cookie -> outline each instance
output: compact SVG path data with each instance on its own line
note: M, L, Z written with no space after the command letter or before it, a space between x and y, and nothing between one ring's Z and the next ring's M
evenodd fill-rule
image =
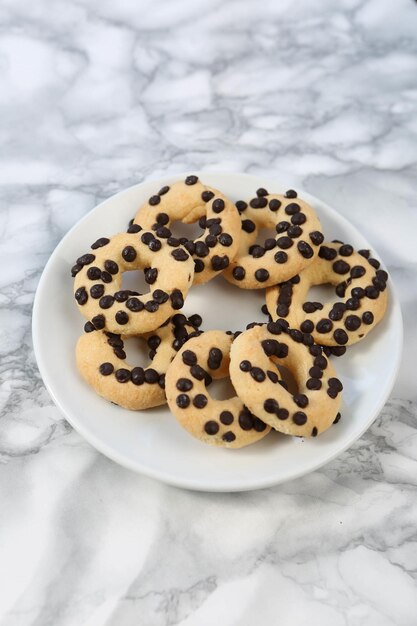
M229 355L233 336L222 331L215 330L204 333L198 337L190 339L178 353L169 367L166 376L166 394L169 407L182 427L199 440L215 446L230 448L240 448L256 442L268 434L271 428L249 411L240 398L236 396L225 400L214 400L206 390L206 385L212 378L219 379L229 376Z
M150 350L150 363L146 368L136 367L127 363L122 336L101 330L88 332L79 338L76 348L76 360L78 369L84 379L99 395L112 402L127 409L136 410L148 408L166 403L165 388L165 374L169 365L177 352L191 336L199 333L198 329L183 314L176 314L163 327L141 336L146 339Z
M321 347L314 345L304 345L312 342L306 338L300 330L290 330L279 322L270 322L266 325L256 325L238 336L232 344L230 358L230 376L237 393L248 408L262 420L278 431L288 435L314 437L328 429L334 421L339 419L342 385L332 365L322 353ZM279 364L287 368L292 374L298 387L297 393L293 395L277 382L277 370L274 364Z
M318 254L318 246L324 241L319 220L311 206L299 198L294 190L288 190L285 195L269 195L265 189L257 189L257 196L248 202L240 201L236 205L241 215L241 238L238 252L224 273L224 277L233 284L244 289L258 289L268 287L284 281L299 273L311 264ZM258 233L261 228L273 229L274 234L269 237L261 244L256 244Z
M286 319L290 326L311 334L316 342L327 346L344 346L353 344L364 338L382 319L386 310L388 298L386 287L388 275L385 271L380 269L380 262L369 257L369 251L356 252L351 245L337 242L321 245L318 256L312 264L290 280L267 290L266 301L268 309L273 319L282 318ZM335 294L339 298L337 302L315 302L305 301L310 287L328 283L335 286Z
M80 311L93 325L97 330L105 329L114 333L126 335L140 334L157 328L183 306L185 297L193 281L194 269L193 259L183 246L172 248L165 239L157 237L152 231L140 231L136 233L123 233L115 235L111 239L103 238L92 244L92 252L78 258L72 272L75 276L74 287L74 295ZM123 271L145 269L145 281L150 285L151 291L146 294L121 289Z
M158 236L166 239L168 245L175 249L182 243L193 258L195 265L194 284L202 284L213 278L226 268L237 252L239 245L241 231L239 214L233 203L221 192L205 185L199 181L197 176L190 175L183 181L176 182L169 186L164 186L141 207L129 229L134 231L138 224L145 229L153 231ZM170 228L171 222L180 221L186 224L197 222L204 231L202 235L194 240L173 237Z

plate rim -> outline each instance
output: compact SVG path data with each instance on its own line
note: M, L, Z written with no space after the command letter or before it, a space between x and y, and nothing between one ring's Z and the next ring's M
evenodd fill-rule
M32 310L32 340L36 362L44 384L54 403L73 428L92 446L111 460L128 469L169 485L194 491L219 493L252 491L271 487L309 474L324 466L352 446L374 422L381 412L391 393L399 371L403 350L403 320L399 298L391 274L388 288L390 296L393 317L398 335L398 342L392 370L384 392L380 397L372 417L350 435L343 445L323 456L316 462L312 462L308 469L304 468L291 472L291 476L264 476L248 484L238 486L222 485L207 486L191 476L182 480L170 475L166 472L149 467L140 461L132 461L96 436L64 406L55 392L49 376L40 343L39 320L43 289L49 274L60 251L75 230L94 213L99 213L103 205L123 194L150 182L156 185L166 184L171 181L184 178L190 172L166 173L168 174L157 178L148 177L140 182L122 189L101 201L76 222L60 240L47 260L37 285ZM315 200L328 211L337 215L338 219L358 232L379 259L381 258L376 249L345 216L316 196L307 192L297 183L291 182L291 176L285 175L283 179L289 181L284 186L295 184L301 196ZM264 185L273 184L272 176L254 175L243 172L223 172L215 170L192 172L202 178L209 176L234 177L265 181ZM281 180L281 175L277 172L274 178Z

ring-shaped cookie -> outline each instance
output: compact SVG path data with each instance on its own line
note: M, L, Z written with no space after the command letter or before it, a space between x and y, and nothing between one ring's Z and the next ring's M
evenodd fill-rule
M351 245L340 242L326 243L320 247L319 254L315 261L301 273L290 280L267 290L266 295L267 308L273 319L284 318L292 328L297 328L312 335L316 343L328 346L343 346L353 344L364 338L382 319L386 310L388 297L386 287L388 273L380 269L380 262L369 257L369 251L365 250L356 253ZM325 303L305 301L310 287L327 283L334 285L336 294L341 300L331 303Z
M202 284L213 278L227 267L238 250L241 232L241 227L239 214L234 204L221 192L200 182L197 176L190 175L183 181L176 182L169 186L164 186L141 207L135 217L134 222L129 228L129 232L134 232L138 224L145 229L152 230L160 237L165 238L169 246L176 247L183 244L192 256L195 263L194 284ZM204 232L201 236L193 240L184 237L180 238L173 237L170 228L170 224L175 221L180 221L186 224L198 222Z
M224 277L234 285L247 289L261 289L286 280L299 273L313 262L318 253L318 247L323 241L320 222L313 208L298 197L295 191L289 189L285 195L271 195L263 188L257 190L256 197L247 202L239 201L236 205L241 215L241 226L242 230L239 250L231 263L224 273ZM275 230L275 235L266 239L262 245L255 244L260 228L267 228Z
M254 443L268 434L271 428L250 412L239 397L235 396L225 400L214 400L205 389L204 378L206 372L213 378L220 379L229 376L229 357L233 336L221 331L214 330L205 332L197 338L191 339L176 355L166 374L166 394L169 407L182 427L199 440L219 447L238 448Z
M123 336L100 330L86 333L79 338L76 348L76 360L78 369L85 381L102 397L127 409L138 410L158 406L166 402L165 389L165 374L176 353L189 338L200 332L183 314L176 314L161 328L140 336L146 339L150 350L150 364L144 368L126 363Z
M109 239L98 240L102 245L92 244L93 252L84 255L77 259L74 287L74 295L81 313L90 320L97 330L103 329L125 335L142 334L158 327L183 306L185 297L193 281L194 267L193 259L183 247L173 248L168 245L166 240L158 238L154 233L143 231L136 233L124 233L118 234ZM145 277L148 283L152 284L151 292L145 295L121 289L123 271L145 269Z
M342 384L337 377L333 367L317 345L304 346L301 330L287 330L278 322L270 322L266 325L257 325L239 335L233 343L231 350L230 375L233 384L239 396L249 409L276 430L289 435L313 437L323 432L339 419ZM274 375L271 379L271 361L287 368L292 374L298 387L298 392L294 395L277 383Z

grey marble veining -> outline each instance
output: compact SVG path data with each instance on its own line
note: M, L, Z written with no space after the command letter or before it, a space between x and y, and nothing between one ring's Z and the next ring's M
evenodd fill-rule
M417 417L415 363L417 350L417 249L414 238L417 228L417 4L411 0L236 1L144 0L65 2L3 0L0 7L0 202L1 209L0 340L0 624L6 626L166 626L244 626L278 624L293 626L414 626L417 622ZM393 394L376 422L352 448L316 473L278 487L248 494L199 494L168 487L127 471L101 456L72 430L46 393L36 366L31 341L31 308L37 282L50 253L68 229L100 200L144 178L199 169L287 175L346 215L372 242L387 263L401 298L406 334L404 356Z

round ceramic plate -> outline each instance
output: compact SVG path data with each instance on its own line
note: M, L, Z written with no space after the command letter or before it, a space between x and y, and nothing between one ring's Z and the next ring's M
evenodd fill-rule
M90 244L98 238L126 230L127 224L141 204L162 186L183 178L177 175L136 185L113 196L96 207L71 229L51 255L38 285L33 312L33 335L35 352L41 375L54 401L75 429L97 449L123 466L174 485L191 489L211 491L240 491L267 487L308 473L328 462L352 444L369 426L381 410L392 388L399 364L402 344L402 322L399 304L390 282L388 310L383 320L365 340L348 349L345 357L333 358L336 370L344 385L342 420L316 439L292 438L273 432L257 444L238 450L217 449L192 438L176 421L165 406L141 412L127 411L97 396L79 375L75 362L75 344L83 329L84 322L75 305L70 269L76 258L89 249ZM204 329L243 330L250 321L267 321L260 308L264 302L263 290L249 291L233 287L220 276L205 285L191 288L184 309L185 314L201 313ZM283 193L288 188L278 176L275 181L243 174L217 174L204 172L199 175L205 183L220 189L234 200L251 197L257 188L264 187L275 193ZM340 239L360 248L373 248L356 229L334 210L310 194L298 190L300 196L315 208L320 218L326 239ZM132 277L126 276L125 286L133 288ZM128 357L132 355L130 343L136 341L131 338L128 342ZM220 398L223 389L217 389Z

